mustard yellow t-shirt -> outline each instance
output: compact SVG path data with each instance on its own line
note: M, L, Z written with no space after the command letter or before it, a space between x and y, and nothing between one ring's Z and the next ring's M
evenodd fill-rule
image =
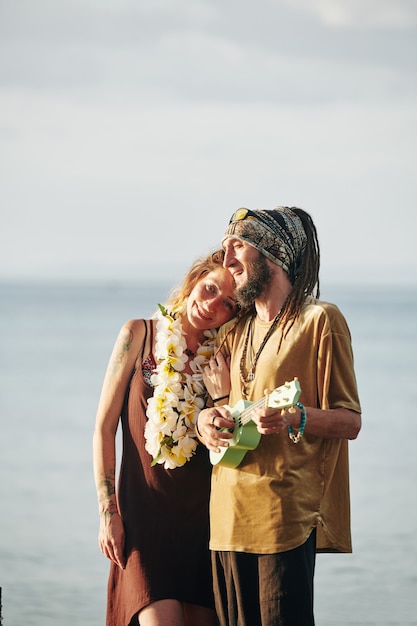
M317 526L317 550L351 552L348 440L326 439L305 435L298 444L292 443L286 430L278 435L263 435L256 449L247 452L241 464L235 470L215 465L213 469L210 515L211 534L210 548L214 550L269 554L293 549L306 541L313 528ZM305 406L325 409L345 408L361 412L354 371L350 332L343 316L335 305L310 299L304 308L301 315L279 346L282 330L278 327L267 342L256 365L254 380L248 386L248 400L255 401L263 397L265 389L274 389L298 376L302 391L300 400ZM229 405L233 407L241 398L240 363L250 318L240 322L233 332L228 335L222 348L225 356L231 355L231 392ZM270 325L255 318L253 332L253 348L256 352ZM230 323L220 331L218 341L220 345L230 327Z

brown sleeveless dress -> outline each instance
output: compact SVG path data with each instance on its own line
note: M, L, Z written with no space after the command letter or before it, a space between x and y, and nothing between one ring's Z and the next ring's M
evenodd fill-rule
M193 458L183 466L173 470L165 469L162 464L151 467L152 458L145 449L145 432L147 399L153 394L153 388L146 382L142 369L134 371L126 396L121 419L123 434L123 452L118 487L118 501L125 529L126 540L125 551L127 561L125 571L111 563L108 587L106 626L125 626L138 624L138 612L150 603L163 599L176 599L183 602L214 608L210 559L208 547L208 509L211 469L207 450L200 444ZM152 323L145 322L147 329L152 331Z

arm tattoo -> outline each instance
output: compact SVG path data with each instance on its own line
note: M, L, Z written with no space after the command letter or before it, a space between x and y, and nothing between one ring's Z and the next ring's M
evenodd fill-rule
M133 338L133 332L129 329L124 336L119 339L118 346L118 352L115 358L115 363L120 364L122 361L126 352L130 349Z
M101 483L100 485L101 489L101 498L102 500L107 499L115 494L115 490L114 481L113 479L105 478Z
M100 513L105 516L112 516L117 510L117 505L114 497L115 493L115 470L110 470L110 476L105 476L103 480L99 483L99 501Z
M133 334L132 330L128 329L124 335L120 337L117 343L115 350L115 354L113 358L112 367L112 375L114 375L123 361L124 356L129 350L131 346L133 339Z

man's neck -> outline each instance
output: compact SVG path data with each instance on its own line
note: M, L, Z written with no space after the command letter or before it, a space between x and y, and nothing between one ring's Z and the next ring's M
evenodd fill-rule
M266 322L272 321L279 313L284 305L287 298L292 288L291 284L286 273L278 267L273 277L269 284L258 298L255 299L255 306L258 317L263 321Z

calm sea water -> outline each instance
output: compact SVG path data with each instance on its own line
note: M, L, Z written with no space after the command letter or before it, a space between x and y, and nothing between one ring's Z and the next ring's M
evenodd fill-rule
M103 626L108 566L97 545L98 516L92 472L91 445L96 406L107 359L121 324L129 318L149 316L168 293L167 285L95 285L64 286L40 285L1 285L0 292L0 584L3 594L3 625L8 626ZM321 296L338 304L346 316L352 332L357 374L363 410L363 428L358 439L350 445L354 555L318 555L316 574L316 621L318 626L371 625L380 626L417 624L417 467L415 451L417 438L417 290L388 287L323 287Z

